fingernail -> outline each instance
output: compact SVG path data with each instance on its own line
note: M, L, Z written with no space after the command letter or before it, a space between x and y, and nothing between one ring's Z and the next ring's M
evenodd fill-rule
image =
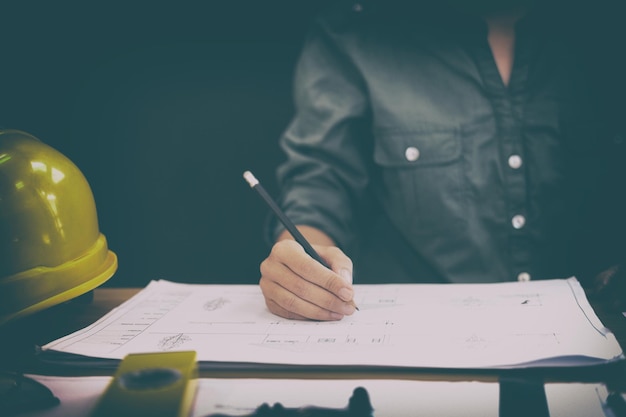
M341 288L338 292L339 297L345 301L349 301L352 300L353 296L353 291L347 288Z
M351 284L352 282L352 272L345 268L341 268L338 273L346 282Z
M342 306L341 311L344 315L352 315L355 311L355 307L349 304L345 304L347 305Z
M336 312L332 312L330 313L331 319L338 320L342 319L344 316L343 314L335 313Z

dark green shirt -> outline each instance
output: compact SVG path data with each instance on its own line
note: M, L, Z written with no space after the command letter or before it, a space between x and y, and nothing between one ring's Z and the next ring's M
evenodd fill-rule
M623 222L617 209L604 206L621 202L624 194L624 124L614 122L607 107L615 104L605 95L590 63L592 48L579 48L575 20L556 25L548 13L531 13L518 23L514 66L508 87L503 84L487 41L487 27L481 20L443 10L410 8L384 3L342 3L319 17L313 24L296 71L295 88L296 115L280 141L288 160L277 170L282 192L281 205L296 224L314 225L329 234L355 260L355 282L487 282L565 277L590 273L614 263L615 245L623 243Z

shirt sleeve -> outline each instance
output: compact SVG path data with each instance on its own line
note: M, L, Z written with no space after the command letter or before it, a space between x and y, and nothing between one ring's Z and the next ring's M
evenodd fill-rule
M350 38L350 22L336 18L330 21L321 17L315 21L306 40L296 70L294 87L295 99L295 116L280 140L280 145L286 156L286 161L277 170L278 183L282 194L278 202L295 224L313 226L325 232L341 247L351 244L354 237L354 210L361 204L368 182L366 155L370 136L367 122L369 113L366 89L363 80L346 44L354 40ZM269 226L272 242L283 229L279 223L274 221Z

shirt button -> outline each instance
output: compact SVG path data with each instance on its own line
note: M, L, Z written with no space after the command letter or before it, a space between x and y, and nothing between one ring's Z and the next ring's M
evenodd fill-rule
M518 169L521 167L522 163L522 158L518 155L511 155L508 159L508 163L511 169Z
M419 150L415 147L410 147L406 148L405 152L405 156L408 161L413 162L417 160L419 158L420 154Z
M526 282L530 281L531 277L529 273L525 272L522 272L518 274L517 279L520 282Z
M514 215L512 219L512 226L516 229L520 229L524 227L526 220L524 216L522 215Z

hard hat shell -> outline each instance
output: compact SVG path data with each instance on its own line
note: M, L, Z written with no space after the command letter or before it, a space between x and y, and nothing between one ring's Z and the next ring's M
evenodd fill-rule
M88 182L77 166L61 153L29 134L18 130L0 130L0 326L19 317L59 304L88 292L108 280L117 270L117 256L108 249L106 238L99 230L94 198Z

